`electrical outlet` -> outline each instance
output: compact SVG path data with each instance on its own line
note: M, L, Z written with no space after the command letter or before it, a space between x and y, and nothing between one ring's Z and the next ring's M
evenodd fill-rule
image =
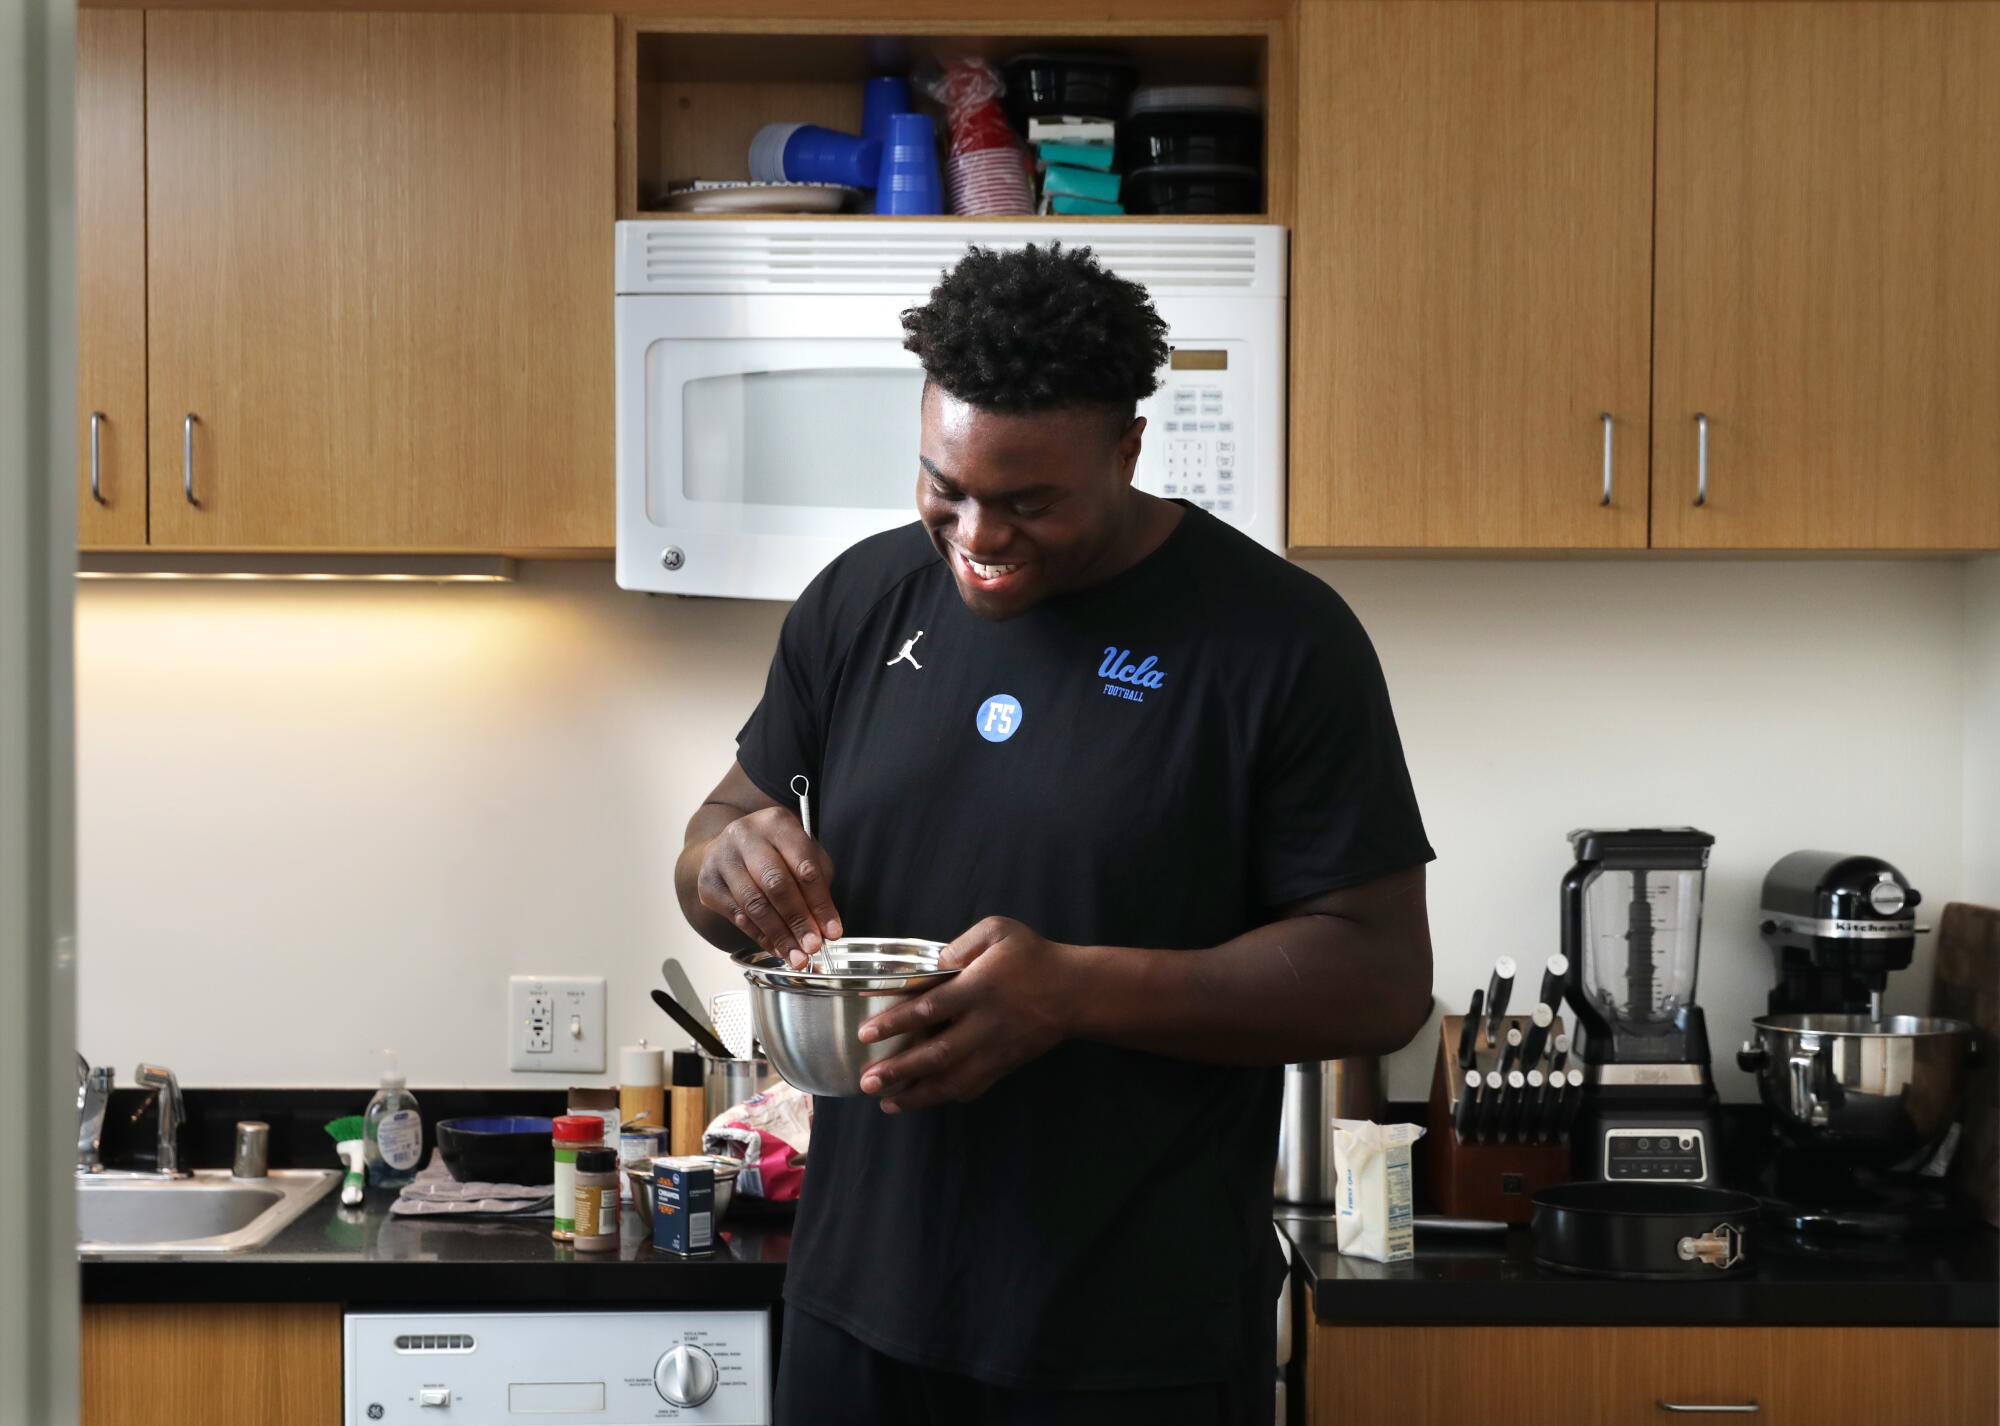
M512 976L509 980L509 1065L514 1071L601 1072L606 1069L605 984L603 977L567 977Z
M548 1054L553 1052L553 1040L554 996L546 992L538 993L531 991L528 996L528 1005L525 1026L526 1041L524 1050L529 1054Z

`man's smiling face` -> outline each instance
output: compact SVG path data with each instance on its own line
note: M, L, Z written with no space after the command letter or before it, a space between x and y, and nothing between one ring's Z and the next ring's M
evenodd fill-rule
M950 565L961 598L974 613L993 620L1013 618L1047 597L1091 584L1116 560L1118 543L1133 518L1131 481L1145 423L1143 417L1121 427L1121 414L1100 405L1015 414L982 410L927 382L922 404L917 510L933 542Z

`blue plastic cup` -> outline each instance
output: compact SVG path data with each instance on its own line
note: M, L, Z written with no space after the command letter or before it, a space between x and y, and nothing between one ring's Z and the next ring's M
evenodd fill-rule
M801 125L786 141L783 153L783 169L787 181L841 184L864 188L872 185L880 169L883 146L881 141L848 134L814 125Z
M887 215L922 215L943 213L943 191L937 158L934 123L928 114L900 113L889 116L887 137L882 148L880 175L876 195L876 212Z
M893 76L871 78L864 86L863 117L861 130L863 137L886 142L888 134L888 120L893 114L910 112L913 108L909 86L903 78Z
M880 76L869 80L864 87L862 133L864 138L887 142L888 118L895 113L909 112L913 107L909 86L903 78L895 76ZM874 192L863 194L858 206L859 211L869 214L876 211ZM868 186L872 190L879 175L872 175Z

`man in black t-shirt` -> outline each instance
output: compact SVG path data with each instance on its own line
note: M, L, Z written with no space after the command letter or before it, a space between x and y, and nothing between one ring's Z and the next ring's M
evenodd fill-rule
M1272 1414L1274 1299L1282 1268L1271 1225L1271 1179L1283 1063L1398 1049L1427 1018L1431 972L1423 871L1430 858L1377 659L1356 618L1328 587L1197 508L1144 495L1130 484L1146 424L1134 414L1167 357L1164 327L1142 289L1103 270L1082 249L969 254L903 323L925 371L915 523L860 542L821 572L787 616L760 704L740 734L737 761L691 821L675 882L690 924L719 947L760 942L797 962L842 933L949 940L952 980L869 1021L863 1039L915 1032L917 1044L871 1068L859 1098L816 1100L814 1133L789 1263L776 1415L781 1425L1268 1423ZM819 841L805 836L788 785L811 777Z

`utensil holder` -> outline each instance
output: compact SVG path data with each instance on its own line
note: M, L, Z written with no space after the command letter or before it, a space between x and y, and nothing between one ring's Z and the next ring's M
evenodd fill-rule
M1463 1092L1463 1072L1457 1062L1457 1049L1464 1017L1452 1014L1441 1021L1438 1056L1427 1113L1426 1153L1432 1197L1439 1213L1453 1217L1484 1218L1525 1225L1530 1219L1530 1196L1544 1187L1571 1180L1572 1151L1566 1132L1552 1142L1468 1142L1460 1139L1454 1126L1458 1098ZM1501 1051L1482 1041L1476 1052L1474 1068L1484 1071L1498 1066ZM1509 1026L1527 1031L1531 1022L1524 1016L1502 1017L1501 1039ZM1548 1031L1550 1038L1564 1030L1559 1016Z
M768 1060L762 1057L724 1060L703 1055L704 1128L725 1110L779 1081Z

